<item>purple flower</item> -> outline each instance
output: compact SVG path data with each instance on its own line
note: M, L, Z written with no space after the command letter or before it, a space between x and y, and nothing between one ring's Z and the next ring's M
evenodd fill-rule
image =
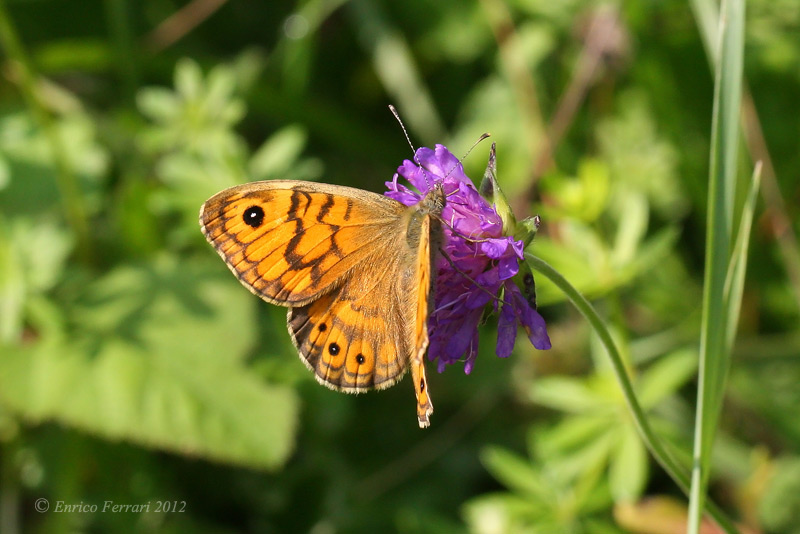
M430 344L428 350L429 359L438 361L439 372L443 371L446 365L464 361L466 374L472 371L478 347L478 327L487 304L491 303L499 315L496 353L500 358L509 356L515 343L518 324L522 325L533 345L540 351L551 347L544 320L530 305L512 279L519 272L519 263L523 258L523 242L503 234L503 223L495 208L484 199L464 172L461 162L441 144L433 150L424 146L416 151L416 161L405 160L387 186L389 190L384 194L409 206L418 203L436 183L441 183L447 198L442 215L445 240L442 248L449 259L440 257L437 267L434 310L428 321ZM416 190L397 182L402 175Z

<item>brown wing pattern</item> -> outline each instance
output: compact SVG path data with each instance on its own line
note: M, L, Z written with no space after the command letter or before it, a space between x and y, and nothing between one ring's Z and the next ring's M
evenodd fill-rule
M405 327L407 312L395 286L402 278L398 262L388 261L374 262L375 258L368 258L358 277L349 278L341 285L305 306L290 308L288 315L289 332L304 362L315 374L318 381L332 389L354 393L374 388L383 389L396 383L405 373L412 349Z
M355 265L361 262L380 240L387 239L386 226L393 226L405 208L401 204L377 194L345 187L293 181L269 181L251 183L225 190L208 200L201 209L200 221L204 234L230 268L248 289L269 302L284 305L304 305L331 288Z

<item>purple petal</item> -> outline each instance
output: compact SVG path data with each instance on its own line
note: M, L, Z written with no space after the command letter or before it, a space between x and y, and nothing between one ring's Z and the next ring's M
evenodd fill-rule
M464 366L464 370L465 374L470 374L474 366L475 360L477 355L477 351L479 343L479 332L477 328L475 328L474 335L467 350L467 352Z
M511 237L508 238L516 255L520 260L524 259L524 244L522 240L515 240Z
M537 311L529 307L526 301L523 300L527 313L523 314L522 321L524 327L533 346L539 350L547 350L551 348L551 343L547 333L545 321Z
M412 206L420 201L420 197L412 192L400 191L389 191L384 194L388 197L398 201L407 206Z
M497 263L497 268L499 279L503 280L507 280L515 276L519 270L519 264L517 258L512 256L513 257L509 257L503 258Z
M509 243L507 239L489 239L484 242L480 243L481 252L493 259L501 258L508 248Z
M477 291L472 291L468 297L465 302L465 308L470 310L484 307L492 298L493 292L489 289L485 288L484 287L485 291L481 290Z
M458 361L468 348L472 340L477 334L477 326L482 310L478 310L477 318L473 318L475 314L473 312L469 319L464 320L452 337L444 351L448 362L453 362Z
M546 328L546 323L539 313L531 307L521 293L519 289L513 282L507 281L505 285L507 298L511 297L515 311L533 346L539 350L547 350L551 348L551 343Z
M517 333L517 324L515 311L512 304L507 302L502 306L498 320L498 329L496 351L498 357L504 358L510 355L515 344Z

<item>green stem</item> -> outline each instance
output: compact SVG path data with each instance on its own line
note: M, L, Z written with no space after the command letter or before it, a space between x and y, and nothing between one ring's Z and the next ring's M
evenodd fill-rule
M588 321L607 350L611 364L640 435L653 456L686 495L690 494L690 480L686 469L678 463L665 447L648 422L644 411L637 399L622 357L609 331L589 301L559 273L543 260L533 255L525 253L526 260L531 267L545 276L559 288ZM738 532L732 521L712 502L707 502L706 510L722 529L729 534L734 534Z
M0 42L5 50L14 72L18 77L18 87L34 120L38 123L49 142L56 171L56 177L61 196L66 218L77 237L79 252L87 261L90 257L88 217L77 179L71 168L64 145L55 123L49 112L40 99L36 89L36 76L31 67L24 49L6 9L4 0L0 0Z

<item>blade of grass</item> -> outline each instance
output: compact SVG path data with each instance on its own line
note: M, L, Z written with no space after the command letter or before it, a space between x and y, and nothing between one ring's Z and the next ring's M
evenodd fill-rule
M715 41L719 24L719 14L716 3L712 0L690 0L689 5L693 12L694 18L700 30L700 35L711 65L713 66L718 64L718 42Z
M794 294L796 304L800 309L800 247L786 207L786 202L779 186L755 103L745 80L743 90L742 121L746 145L752 159L763 163L760 190L766 207L765 214L771 225L771 229L780 251L788 279ZM716 0L689 0L712 70L718 62L718 51L714 43L719 14Z
M689 494L690 482L686 467L681 465L667 450L650 425L634 391L633 385L627 374L626 367L609 331L589 301L557 271L544 261L526 252L525 259L531 267L545 276L558 287L587 320L596 333L606 349L613 369L640 435L651 454L684 493ZM733 523L713 502L709 501L706 506L707 512L727 534L735 534L737 530Z
M744 282L747 264L746 260L748 255L749 247L749 240L751 233L756 201L760 186L762 165L759 160L754 169L747 197L743 206L739 226L726 282L726 300L729 306L729 321L726 339L726 351L730 354L732 350L737 328L740 313Z
M730 363L730 354L728 342L730 315L730 303L726 301L726 284L730 260L736 186L736 165L738 148L743 59L744 0L723 0L719 22L719 61L716 69L712 124L704 286L702 311L699 372L692 474L687 531L691 534L699 533L705 502L710 469L711 450L721 409L726 374Z

